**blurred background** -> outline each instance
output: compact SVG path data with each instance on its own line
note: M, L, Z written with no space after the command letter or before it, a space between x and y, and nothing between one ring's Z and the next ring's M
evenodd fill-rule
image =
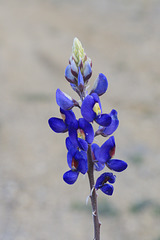
M120 126L114 135L116 140L116 158L122 159L128 162L128 169L122 173L118 173L114 194L110 197L99 192L98 196L101 227L101 239L124 240L160 240L160 146L159 142L160 130L160 53L159 49L160 37L160 0L114 0L80 0L0 0L0 6L0 165L0 240L44 240L53 239L88 240L92 239L93 233L92 219L89 202L86 207L86 199L89 194L89 188L87 176L80 175L78 180L72 187L65 184L62 179L63 173L68 170L66 158L65 140L66 134L55 134L48 126L48 119L53 116L59 117L59 110L55 98L55 92L58 87L73 97L78 99L63 76L71 54L73 38L78 37L82 43L86 53L93 61L93 74L89 84L91 88L100 71L108 77L109 87L106 94L101 97L104 112L108 113L114 108L119 112ZM98 136L96 141L100 144L107 139Z

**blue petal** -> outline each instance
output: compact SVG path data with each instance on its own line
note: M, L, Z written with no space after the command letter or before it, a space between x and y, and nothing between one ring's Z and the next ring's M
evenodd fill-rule
M74 146L71 141L69 137L67 137L66 140L66 147L68 151L74 147Z
M105 166L106 165L99 162L94 162L94 168L96 171L100 171L104 169Z
M114 190L114 187L110 184L105 184L101 189L102 192L108 195L112 195Z
M87 61L86 60L84 67L84 72L83 70L84 76L84 80L86 81L91 77L92 73L92 71L90 63Z
M83 90L84 84L84 80L80 69L79 67L78 80L78 85L80 90Z
M75 147L78 147L78 142L77 133L78 125L78 121L77 120L75 121L68 126L69 136L72 143Z
M73 75L71 71L71 67L72 66L68 65L65 70L65 78L66 78L68 82L72 83L76 83L75 77Z
M66 172L65 172L63 176L63 180L68 184L74 184L76 181L78 177L79 173L80 172L70 170Z
M78 89L76 85L77 84L74 84L70 83L70 85L75 92L78 93L79 93Z
M63 92L59 89L57 89L56 94L56 100L58 105L64 110L70 110L75 104L73 99L69 96Z
M72 59L70 63L71 65L71 71L73 75L77 78L78 76L78 69L76 65L74 60Z
M96 123L98 123L100 125L105 127L110 125L111 123L111 118L109 114L102 114L98 115L95 119Z
M99 148L98 144L94 143L91 145L92 155L94 161L97 160L98 156L98 154L100 147Z
M72 168L72 160L74 156L74 155L75 152L73 152L73 148L72 148L68 151L67 156L67 161L69 168L73 169Z
M100 73L94 84L93 89L91 91L92 94L93 92L98 94L100 96L105 93L108 87L108 83L107 79L104 74Z
M76 121L76 118L74 112L71 110L66 111L60 108L61 115L62 114L66 115L65 116L65 123L68 125L72 124L71 123Z
M111 158L114 154L115 148L115 143L114 136L112 136L100 147L98 159L101 163L104 163L111 159Z
M79 148L83 150L83 151L87 151L88 149L88 145L86 141L83 139L79 138L77 139Z
M117 172L119 172L124 171L127 167L128 166L127 163L121 160L116 159L112 159L107 162L107 166L108 168Z
M87 162L85 159L81 159L79 162L78 166L77 171L82 172L80 173L84 174L88 171L88 167Z
M94 138L94 131L92 126L89 122L82 118L80 118L79 121L79 129L80 127L83 131L84 130L85 135L85 139L89 145L90 144L93 142Z
M85 120L87 120L89 122L93 122L94 118L95 120L96 114L93 110L93 105L94 107L95 102L94 98L90 95L88 95L88 97L87 95L82 103L81 108L81 113Z
M103 169L105 166L106 165L99 162L98 161L98 154L100 147L95 143L94 142L91 146L92 152L92 157L94 164L94 168L96 171L100 171L103 170Z
M57 133L61 133L66 132L68 128L66 124L65 124L63 120L58 118L53 117L48 120L49 125L53 131Z
M118 127L119 123L119 121L117 115L117 111L113 109L109 115L110 115L112 120L110 125L109 126L102 129L101 127L97 132L99 131L99 135L100 134L105 137L112 134Z
M106 172L102 174L101 174L99 178L98 176L98 178L95 185L95 189L99 189L100 188L107 182L114 183L116 178L117 177L113 175L113 173Z

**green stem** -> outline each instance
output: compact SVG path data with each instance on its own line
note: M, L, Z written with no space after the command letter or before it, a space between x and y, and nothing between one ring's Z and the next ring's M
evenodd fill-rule
M90 187L91 194L90 195L92 208L92 212L94 227L94 240L100 240L100 225L101 225L99 221L98 215L97 200L97 195L94 186L95 185L94 178L94 164L92 160L91 147L91 145L88 145L87 158L88 156L88 175Z

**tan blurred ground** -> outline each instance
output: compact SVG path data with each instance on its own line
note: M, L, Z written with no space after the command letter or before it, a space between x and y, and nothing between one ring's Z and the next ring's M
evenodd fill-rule
M138 0L134 1L124 0L116 1L106 0L73 1L31 0L0 0L0 130L0 240L47 240L51 239L66 240L92 239L92 221L91 214L83 210L89 187L87 177L80 176L78 180L74 186L67 186L62 179L63 173L68 170L66 159L66 150L64 144L64 135L56 135L49 128L47 122L50 116L59 116L58 108L55 101L55 92L58 87L75 97L69 85L64 78L64 71L70 57L73 38L77 36L82 42L86 52L93 62L93 76L90 82L91 87L99 72L106 74L109 82L109 88L107 92L102 98L103 110L108 113L113 107L119 111L120 126L115 135L117 146L116 157L126 160L129 165L128 170L118 175L114 194L111 198L99 193L99 198L103 203L110 204L115 210L117 214L100 216L102 224L101 230L102 240L108 239L117 240L160 240L160 149L159 139L160 133L160 46L160 0ZM106 139L97 138L100 143Z

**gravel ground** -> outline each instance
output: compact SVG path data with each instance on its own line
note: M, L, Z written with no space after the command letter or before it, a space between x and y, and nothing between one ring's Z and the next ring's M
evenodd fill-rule
M67 152L64 146L64 135L56 135L48 127L48 118L52 116L59 116L58 108L55 99L55 92L58 87L69 94L76 98L69 85L64 78L64 71L70 57L73 38L77 36L82 42L86 52L93 62L93 76L89 83L91 87L99 72L103 72L108 78L109 86L107 93L101 98L104 111L109 112L113 107L119 111L120 126L115 135L117 146L116 157L128 161L129 167L125 172L117 175L113 197L107 197L99 192L99 202L101 226L101 239L124 240L160 240L160 193L159 189L160 175L160 146L159 142L160 130L160 86L160 69L159 65L160 59L159 47L160 37L159 25L160 19L160 0L137 0L133 1L125 0L116 1L102 0L75 1L31 0L0 0L0 77L1 81L0 94L0 199L0 240L47 240L51 239L66 240L92 239L92 221L91 214L85 204L86 199L89 193L88 181L87 177L80 176L74 186L68 186L63 182L62 175L68 169L66 159ZM99 137L97 142L101 143L105 140Z

